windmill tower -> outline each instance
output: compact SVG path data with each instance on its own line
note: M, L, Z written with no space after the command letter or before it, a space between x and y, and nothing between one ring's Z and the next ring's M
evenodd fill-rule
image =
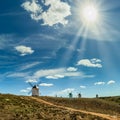
M81 98L82 97L80 92L79 94L78 92L78 98Z
M36 85L35 84L32 88L32 96L39 96L39 87Z
M32 88L30 92L29 93L33 92L32 93L32 96L39 96L39 85L33 85L33 84L29 82L29 84Z
M73 98L73 95L71 91L69 94L69 98Z
M96 98L99 98L98 94L96 94Z

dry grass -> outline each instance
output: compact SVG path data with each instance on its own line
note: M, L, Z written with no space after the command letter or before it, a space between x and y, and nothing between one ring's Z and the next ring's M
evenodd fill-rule
M30 97L20 96L11 95L7 94L7 95L0 94L0 120L107 120L102 118L101 118L97 116L86 114L78 112L67 110L65 109L52 106L42 103L36 101L31 99ZM67 99L52 98L48 97L41 97L39 98L46 99L49 101L54 102L56 101L57 104L61 104L58 102L62 101L62 105L68 104L70 105L76 107L73 105L71 105L73 103L71 99L70 101Z
M100 97L99 99L105 100L105 101L114 103L120 106L120 96L117 96L113 97Z
M81 109L82 110L96 112L105 114L118 115L119 117L120 113L120 97L112 97L110 98L106 97L97 99L99 98L71 98L73 99L66 98L62 98L46 97L40 97L40 98L51 102L58 105L62 105L73 108L77 109Z

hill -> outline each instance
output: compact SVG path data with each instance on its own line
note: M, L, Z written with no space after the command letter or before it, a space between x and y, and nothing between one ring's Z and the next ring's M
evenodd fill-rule
M120 96L113 96L115 97L111 96L109 97L102 97L98 98L101 99L105 100L109 102L113 102L118 104L119 106L120 104Z
M118 115L120 114L120 97L109 97L93 98L71 98L73 99L66 98L62 98L46 97L39 97L39 98L53 103L57 105L60 105L73 108L78 109L89 111L101 113L105 114Z
M63 98L45 97L38 97L18 96L6 94L7 95L1 94L0 95L0 120L111 120L119 120L118 116L120 115L120 107L117 102L111 102L113 101L108 102L107 100L98 100L90 99L92 100L86 99L73 99ZM103 112L104 111L101 112L101 105L105 107L105 111ZM91 105L88 104L95 104L94 107ZM108 103L109 105L109 110L107 107ZM96 104L97 111L96 112L95 106ZM85 105L86 108L82 107ZM106 114L99 114L101 113L105 113ZM97 100L97 104L95 103ZM106 106L103 105L104 103ZM109 115L108 114L111 114L111 116ZM107 110L107 108L108 109L108 113ZM86 106L85 104L86 102Z

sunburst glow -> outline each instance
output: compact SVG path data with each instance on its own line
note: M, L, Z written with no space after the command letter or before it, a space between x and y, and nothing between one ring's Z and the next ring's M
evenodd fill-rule
M103 7L104 7L102 2L99 1L98 3L96 0L92 1L88 0L81 0L83 1L78 1L76 4L76 8L74 9L75 15L77 25L76 28L79 27L78 29L82 29L79 31L81 31L80 35L86 39L87 38L93 38L93 39L97 37L99 40L99 37L103 36L101 32L103 30L100 30L104 28L103 27L107 26L105 25L107 20L106 14L105 10L106 11Z
M82 15L84 20L88 23L88 22L92 23L90 22L96 22L98 18L98 12L97 8L96 8L92 5L88 5L84 7L82 11Z

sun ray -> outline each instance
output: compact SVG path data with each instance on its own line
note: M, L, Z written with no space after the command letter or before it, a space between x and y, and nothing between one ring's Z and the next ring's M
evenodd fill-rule
M70 48L71 45L73 50L66 49L68 50L66 51L65 52L62 58L63 58L63 59L60 64L61 65L65 65L63 66L67 65L67 64L71 58L73 53L76 49L76 46L80 38L80 37L84 30L85 29L84 26L81 26L81 27L78 31L76 35L72 41L68 46Z

